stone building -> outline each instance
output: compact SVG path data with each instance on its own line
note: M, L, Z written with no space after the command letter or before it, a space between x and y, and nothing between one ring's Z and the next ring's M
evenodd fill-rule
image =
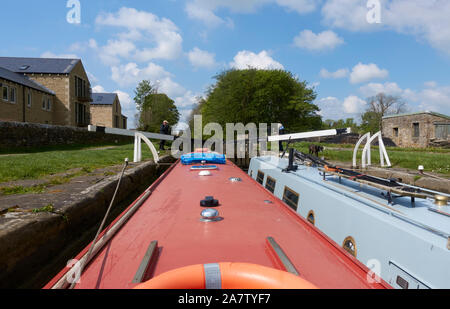
M36 123L51 124L52 122L55 97L55 93L42 85L32 80L25 76L21 75L0 67L0 89L1 93L0 102L0 121L32 122Z
M447 143L450 139L450 117L442 114L431 112L417 112L419 113L402 114L386 116L382 118L383 133L382 131L383 136L391 139L397 146L402 147L425 148L437 142Z
M116 93L92 93L92 100L90 108L91 118L91 122L93 125L113 128L127 129L127 116L122 115L122 111L120 101Z
M51 90L55 95L51 109L52 119L25 119L25 121L43 123L48 122L55 125L72 126L84 127L90 124L90 116L91 86L86 72L80 59L59 59L35 58L0 57L0 67L19 74L40 84ZM23 121L23 118L19 118L18 121Z

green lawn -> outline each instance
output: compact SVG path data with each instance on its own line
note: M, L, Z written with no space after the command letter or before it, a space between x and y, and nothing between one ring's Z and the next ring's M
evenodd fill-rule
M125 158L129 158L131 163L133 159L133 144L127 144L123 145L77 146L62 146L48 147L40 149L22 150L16 150L11 154L0 153L0 183L11 181L29 179L38 179L47 176L65 172L71 169L82 168L81 172L88 173L94 169L123 164ZM151 152L143 142L142 147L142 156L143 160L152 158ZM98 149L102 147L115 147L110 149Z
M423 165L425 170L425 171L439 173L450 176L450 149L433 148L421 149L415 149L391 147L387 147L387 152L393 167L408 168L416 171L419 165ZM320 155L329 160L343 162L352 162L353 152L354 145L342 145L313 143L315 144L319 144L327 148L340 148L343 150L330 149L326 149ZM372 164L379 164L379 150L377 146L372 146ZM312 143L303 142L301 143L295 143L294 147L303 152L308 153L308 146ZM360 146L357 157L357 163L361 165L362 147Z

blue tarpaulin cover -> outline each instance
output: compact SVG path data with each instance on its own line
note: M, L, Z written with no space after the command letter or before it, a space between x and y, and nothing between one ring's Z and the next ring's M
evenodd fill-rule
M203 153L199 152L197 153L192 153L186 154L181 156L181 160L182 164L187 165L195 163L201 163L203 160L207 163L223 164L227 164L226 163L225 155L216 153Z

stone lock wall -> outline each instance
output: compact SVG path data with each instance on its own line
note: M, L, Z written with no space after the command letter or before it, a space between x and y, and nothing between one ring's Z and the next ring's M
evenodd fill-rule
M124 143L133 141L133 137L102 133L100 132L90 132L85 128L68 127L60 126L38 124L14 122L0 122L0 150L12 149L18 147L37 147L59 145L81 144L80 145L108 143Z

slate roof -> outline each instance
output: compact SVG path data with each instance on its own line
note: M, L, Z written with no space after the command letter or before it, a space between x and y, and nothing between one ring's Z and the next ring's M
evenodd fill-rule
M55 95L55 93L42 85L32 80L26 76L19 74L13 72L7 69L0 67L0 78L19 84L20 84L25 86L48 94Z
M80 60L81 59L71 59L49 58L33 58L11 57L0 57L0 66L9 70L16 73L33 73L56 74L69 74Z
M115 93L92 93L92 100L91 104L94 105L113 105L114 102L117 96L117 94Z
M450 116L449 116L442 114L434 112L429 111L425 111L423 112L407 113L391 115L387 116L384 116L383 119L385 119L397 117L410 116L414 115L427 114L448 119L450 119Z

